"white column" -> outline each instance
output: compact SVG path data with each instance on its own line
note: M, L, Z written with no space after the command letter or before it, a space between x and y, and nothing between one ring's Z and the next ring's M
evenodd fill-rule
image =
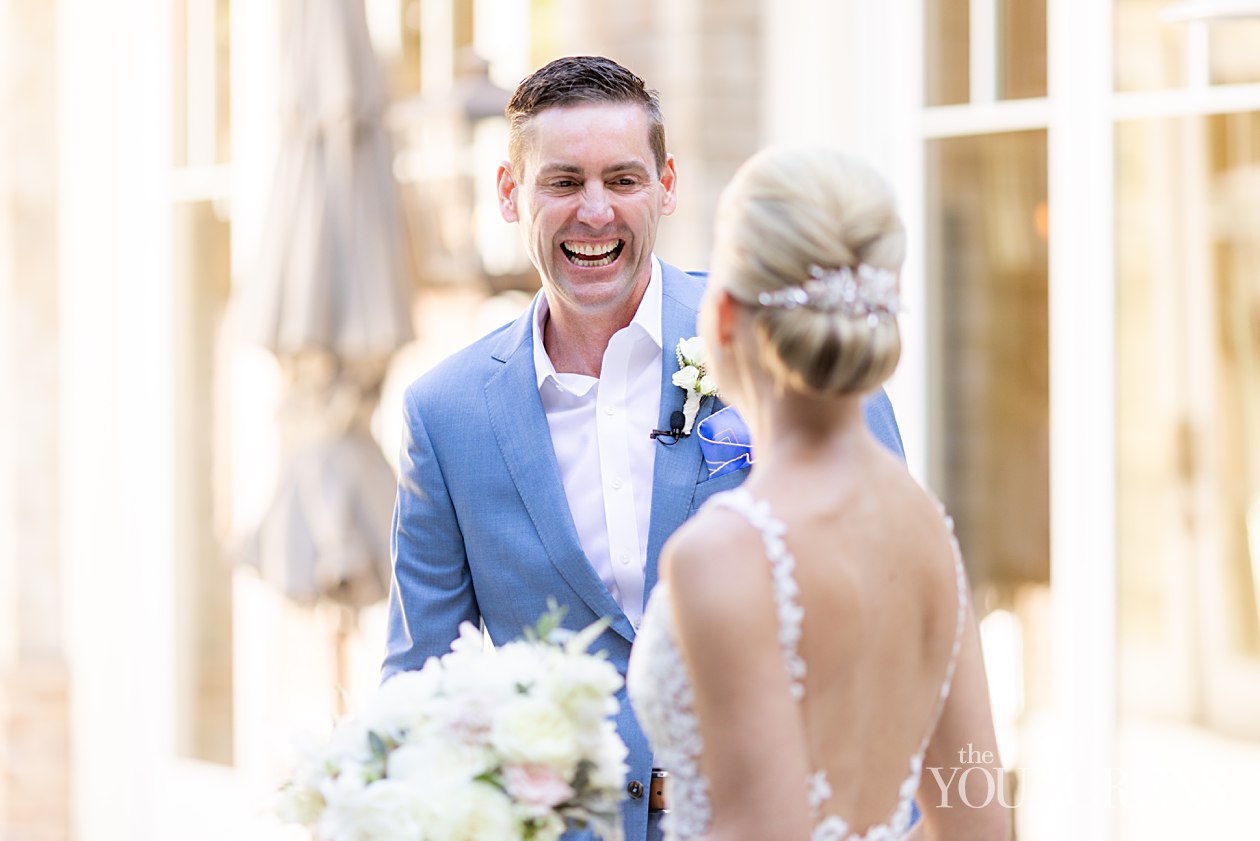
M900 319L904 354L888 389L894 404L912 472L922 478L927 476L927 320L924 266L923 143L918 117L922 103L922 4L905 0L881 3L835 3L830 0L763 0L763 140L768 143L818 143L836 146L869 162L890 180L907 230L909 247L901 282L905 310Z
M848 112L848 97L853 85L847 84L840 71L846 60L844 55L854 41L835 23L854 14L851 4L838 4L823 0L762 0L763 48L761 62L763 77L763 137L766 144L835 142L839 122Z
M421 30L422 47L421 52L421 91L423 95L437 96L448 92L454 83L455 55L455 0L420 0Z
M233 151L232 260L233 304L227 328L230 345L224 410L227 426L225 451L231 459L229 486L232 538L239 538L262 517L274 486L278 441L275 430L275 412L279 386L274 358L266 350L248 343L238 330L242 292L256 279L250 276L258 250L273 179L279 139L278 87L280 66L277 58L281 37L281 3L236 3L232 15L232 143ZM240 570L235 575L233 592L235 765L245 783L255 789L278 782L271 759L276 753L274 726L267 714L272 676L277 667L273 654L273 605L252 571Z
M61 179L62 497L65 626L71 678L73 829L76 841L155 840L153 829L173 740L172 630L172 534L171 415L170 128L170 22L168 4L141 0L62 0L58 7Z
M1091 0L1053 0L1049 5L1048 53L1051 118L1049 138L1050 266L1051 556L1053 656L1057 760L1052 774L1042 773L1041 784L1053 786L1055 811L1061 823L1047 837L1105 840L1115 837L1114 780L1116 621L1115 586L1114 193L1113 134L1110 111L1112 80L1112 5Z

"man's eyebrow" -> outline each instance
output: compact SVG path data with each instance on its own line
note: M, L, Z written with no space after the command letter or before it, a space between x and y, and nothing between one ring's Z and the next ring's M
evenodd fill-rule
M560 174L581 175L585 172L582 167L572 164L556 162L542 165L539 169L539 175L551 175ZM629 172L648 173L648 168L644 163L634 160L628 160L612 164L604 168L602 175L606 176L618 172Z
M605 168L603 174L606 176L613 173L632 171L646 174L648 170L645 164L639 161L631 160L616 163Z
M542 165L539 170L540 174L573 174L580 175L583 171L581 167L572 164L556 163Z

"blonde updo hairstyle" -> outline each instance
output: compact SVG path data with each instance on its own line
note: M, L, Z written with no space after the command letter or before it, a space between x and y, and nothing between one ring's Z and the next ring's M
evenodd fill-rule
M804 394L832 397L865 393L881 385L895 369L900 355L900 335L895 315L883 313L876 318L802 306L791 309L759 305L759 294L802 285L810 279L812 267L832 270L863 265L899 272L905 251L904 229L893 205L891 190L881 176L867 165L836 150L824 148L772 148L756 154L742 166L719 200L712 278L753 313L761 360L775 379Z

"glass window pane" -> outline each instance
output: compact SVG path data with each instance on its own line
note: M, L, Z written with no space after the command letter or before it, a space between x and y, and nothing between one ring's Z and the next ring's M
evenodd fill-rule
M1047 203L1045 130L937 140L928 144L929 310L932 314L932 348L933 480L954 518L973 582L1009 591L1022 584L1049 581Z
M1169 23L1160 19L1160 13L1170 5L1171 0L1115 0L1115 84L1118 91L1148 90L1181 87L1186 83L1187 39L1184 24Z
M999 0L999 42L1001 53L999 85L999 97L1005 99L1044 97L1047 93L1047 21L1045 0Z
M969 31L970 23L969 0L925 0L924 9L925 71L925 103L929 106L961 104L969 101L970 72L969 63Z
M1260 82L1260 19L1254 20L1239 20L1217 23L1212 27L1211 40L1211 81L1216 84L1249 83Z
M1122 705L1128 709L1208 723L1224 731L1260 737L1252 708L1240 699L1240 685L1260 692L1260 165L1260 112L1216 116L1127 122L1117 125L1117 478L1118 623Z

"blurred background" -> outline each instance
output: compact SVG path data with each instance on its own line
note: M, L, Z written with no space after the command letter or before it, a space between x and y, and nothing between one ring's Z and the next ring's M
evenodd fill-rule
M679 161L679 213L663 221L657 254L682 268L706 268L716 196L741 160L770 142L833 143L875 163L894 184L910 236L902 365L890 386L913 471L953 512L981 615L1007 785L1020 839L1145 839L1248 836L1260 754L1260 8L1254 0L579 0L0 0L0 841L140 841L301 838L265 815L300 733L320 731L375 687L382 648L389 530L402 389L440 358L519 313L538 285L513 229L498 217L492 177L506 150L503 104L522 76L559 54L606 53L661 91L669 147Z

